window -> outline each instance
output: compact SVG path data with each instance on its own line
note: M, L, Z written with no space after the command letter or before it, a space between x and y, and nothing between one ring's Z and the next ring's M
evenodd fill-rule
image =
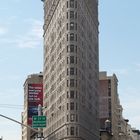
M111 86L111 80L109 78L108 83L108 87L110 90Z
M76 111L78 108L78 104L76 102Z
M76 122L78 122L78 115L76 113Z
M76 47L75 51L77 52L77 46L74 47Z
M75 25L75 30L77 30L77 22Z
M78 135L78 127L76 127L76 133L75 131L77 137Z
M68 33L67 35L67 42L68 40Z
M69 116L67 114L67 123L69 120Z
M69 128L67 126L67 135L69 135Z
M69 85L69 81L67 79L67 88Z
M69 92L67 90L67 98L69 98Z
M74 68L70 68L70 75L74 75Z
M70 64L73 64L74 62L74 56L70 56Z
M76 58L76 65L77 63L77 56Z
M76 35L76 39L75 39L77 42L77 33Z
M74 45L69 45L71 46L67 46L67 52L70 52L68 51L73 52L74 52L74 47L75 49ZM77 47L77 46L76 45L76 47Z
M77 90L75 94L76 98L75 96L76 100L78 96L77 94Z
M69 110L69 104L67 102L67 110Z
M74 0L70 0L70 8L74 8Z
M76 73L75 73L77 76L77 67L76 69Z
M67 24L67 31L68 29L68 22Z
M70 41L74 41L74 33L71 33L70 36Z
M74 79L70 79L70 87L74 87Z
M67 67L67 75L69 75L69 69Z
M77 1L75 1L75 8L77 8Z
M62 37L62 33L60 31L59 36L60 39Z
M72 123L75 119L74 120L75 116L76 115L72 114L70 116L70 120Z
M67 57L67 65L69 62L69 57Z
M75 19L77 19L77 13L75 13Z
M74 127L70 127L70 135L74 135Z
M71 102L70 105L70 110L74 110L74 102Z
M77 86L77 79L76 81L76 88Z
M67 9L68 7L68 0L67 2Z
M70 45L70 52L74 52L74 45Z
M70 30L74 30L74 22L70 22Z
M68 11L67 13L67 20L68 18Z
M74 91L72 91L74 90L70 91L70 98L74 98Z
M70 19L74 19L74 11L70 11Z
M108 96L111 96L111 89L108 89Z

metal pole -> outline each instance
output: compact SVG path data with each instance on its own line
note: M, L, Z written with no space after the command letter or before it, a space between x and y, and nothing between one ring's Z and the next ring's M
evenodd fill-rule
M38 128L38 140L42 140L42 129L40 128ZM38 116L41 116L42 114L42 107L40 103L38 106Z
M7 119L19 124L28 128L34 131L34 132L38 132L39 131L31 127L20 122L11 118L4 115L0 114L0 116Z

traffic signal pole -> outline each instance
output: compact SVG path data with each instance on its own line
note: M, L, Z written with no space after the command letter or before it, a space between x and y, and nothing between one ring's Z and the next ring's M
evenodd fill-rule
M16 120L1 114L0 113L0 117L2 117L6 119L10 120L21 125L30 129L33 130L33 131L38 133L38 130L37 130L33 128L28 125L26 125Z

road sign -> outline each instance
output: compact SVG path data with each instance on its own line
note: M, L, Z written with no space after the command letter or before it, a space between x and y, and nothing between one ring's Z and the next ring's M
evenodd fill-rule
M32 116L32 127L35 128L42 128L46 127L46 116Z

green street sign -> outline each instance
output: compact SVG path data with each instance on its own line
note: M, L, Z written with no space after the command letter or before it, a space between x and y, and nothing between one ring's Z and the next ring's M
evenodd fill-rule
M35 128L42 128L46 127L46 116L32 116L32 127Z

